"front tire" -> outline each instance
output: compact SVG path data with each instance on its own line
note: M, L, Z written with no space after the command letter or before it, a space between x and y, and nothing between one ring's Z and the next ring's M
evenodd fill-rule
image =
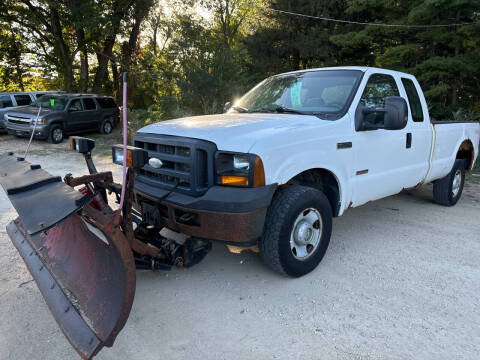
M463 190L465 182L465 172L466 168L465 161L457 158L451 171L448 175L441 179L437 180L433 183L433 197L435 202L441 205L448 206L454 206L458 202L461 197Z
M303 186L293 185L280 190L274 198L267 212L264 233L259 245L260 254L265 263L276 272L291 277L300 277L310 272L316 268L325 254L329 244L332 228L332 211L329 201L321 191Z
M53 125L50 129L49 136L48 138L49 142L54 143L52 144L57 144L62 142L64 138L64 133L63 128L59 125Z

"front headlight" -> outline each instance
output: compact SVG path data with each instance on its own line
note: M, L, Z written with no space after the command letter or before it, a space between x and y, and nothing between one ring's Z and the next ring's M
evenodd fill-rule
M45 125L46 121L46 119L44 118L39 118L37 122L37 125ZM30 122L31 125L34 125L35 123L35 118L33 118Z
M224 185L244 187L257 187L265 185L265 177L263 163L259 156L252 154L225 152L217 152L215 158L216 182L220 185Z

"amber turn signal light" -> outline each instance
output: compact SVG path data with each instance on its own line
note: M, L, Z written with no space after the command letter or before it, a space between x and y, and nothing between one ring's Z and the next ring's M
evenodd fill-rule
M227 176L225 175L220 177L220 181L222 185L244 186L248 186L249 184L248 177L236 176Z

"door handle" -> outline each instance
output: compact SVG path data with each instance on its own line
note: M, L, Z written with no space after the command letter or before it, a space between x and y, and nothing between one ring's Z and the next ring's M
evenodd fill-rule
M406 136L406 147L407 149L411 148L412 144L412 133L407 133Z

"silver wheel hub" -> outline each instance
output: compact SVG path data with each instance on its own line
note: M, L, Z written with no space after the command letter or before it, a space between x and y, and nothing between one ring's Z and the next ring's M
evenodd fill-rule
M53 132L53 137L55 141L60 141L62 139L63 135L62 130L57 128Z
M461 185L462 181L462 174L461 170L457 170L453 178L452 189L452 196L455 197L457 196L460 190Z
M295 221L293 227L290 238L290 245L292 253L297 260L305 260L311 257L317 249L320 243L323 225L321 216L317 209L309 208L301 212Z
M110 123L106 123L104 126L104 130L107 134L108 133L111 131L111 127Z

